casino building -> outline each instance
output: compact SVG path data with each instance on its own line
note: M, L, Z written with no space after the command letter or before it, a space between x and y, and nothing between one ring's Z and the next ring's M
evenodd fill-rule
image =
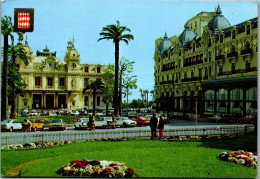
M170 37L165 33L164 38L159 38L155 40L154 67L154 75L155 79L154 94L155 97L154 106L158 111L167 111L184 114L194 114L196 113L204 115L223 114L241 116L248 114L256 113L257 107L257 68L258 46L258 17L254 18L232 26L222 13L219 5L214 12L201 12L187 21L184 25L184 29L181 34Z
M27 56L27 61L25 62L18 60L19 69L25 82L27 85L26 90L26 94L24 97L18 96L17 101L18 109L28 108L31 109L56 109L60 108L71 109L76 109L81 108L92 109L93 99L91 91L86 91L83 95L82 91L86 82L92 80L103 79L103 73L107 70L107 66L105 65L80 64L81 58L79 53L74 46L74 40L68 42L67 50L63 61L56 56L56 52L52 52L46 47L41 51L37 51L35 57L32 50L29 46L26 38L25 44L20 43L23 47ZM96 105L97 109L104 110L106 105L103 103L102 98L103 94L101 91L97 91L96 100Z

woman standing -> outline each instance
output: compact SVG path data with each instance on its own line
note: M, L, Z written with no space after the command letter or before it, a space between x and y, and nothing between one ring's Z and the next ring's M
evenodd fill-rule
M159 131L159 138L163 138L163 131L165 122L163 117L161 114L159 121L158 127Z

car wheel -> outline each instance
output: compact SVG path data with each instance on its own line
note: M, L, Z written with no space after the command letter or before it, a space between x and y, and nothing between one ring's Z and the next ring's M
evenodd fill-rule
M139 123L136 124L140 127L142 125Z
M9 130L11 132L13 132L13 127L10 127Z
M126 123L123 123L123 127L127 127Z
M242 121L241 120L237 121L241 124L242 124Z
M42 131L44 131L44 125L42 128Z

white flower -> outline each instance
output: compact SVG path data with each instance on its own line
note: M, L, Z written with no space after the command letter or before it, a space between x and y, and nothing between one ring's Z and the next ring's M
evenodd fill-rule
M63 168L65 171L68 171L72 168L69 166L70 165L66 166Z
M244 159L240 159L236 162L239 164L244 165L245 164L245 160Z

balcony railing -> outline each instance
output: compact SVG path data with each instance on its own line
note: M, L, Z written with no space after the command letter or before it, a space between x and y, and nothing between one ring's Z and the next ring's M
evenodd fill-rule
M203 79L200 77L195 77L191 78L181 79L182 82L186 82L195 81L199 81Z
M175 66L171 67L164 68L163 67L162 72L165 71L171 70L175 69Z
M253 52L252 48L247 49L241 50L240 54L243 55L245 55Z
M225 55L218 55L220 56L216 56L215 59L216 60L220 60L225 58Z
M229 58L234 57L238 55L238 52L232 52L227 54L227 58Z
M190 66L198 64L203 63L203 60L196 60L198 61L190 62L186 62L184 63L184 67Z
M173 84L174 82L174 80L168 80L170 81L166 81L160 82L160 85L167 84Z

